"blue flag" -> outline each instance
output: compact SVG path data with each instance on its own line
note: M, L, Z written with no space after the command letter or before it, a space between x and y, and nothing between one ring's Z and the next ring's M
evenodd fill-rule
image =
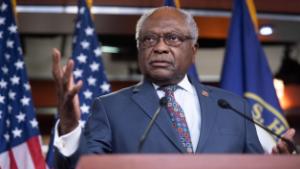
M167 6L176 7L176 5L174 1L172 0L164 0L164 6Z
M104 70L104 66L101 57L101 49L91 16L90 12L85 0L78 0L78 13L76 21L73 43L72 59L73 59L75 64L73 72L75 82L81 80L83 81L83 85L79 93L80 108L81 112L81 116L80 125L83 127L89 115L91 105L95 97L109 93L111 90L110 84L109 84ZM50 148L48 158L50 163L53 165L53 148Z
M19 36L16 23L14 17L13 8L10 0L1 0L0 3L0 168L4 169L9 168L19 168L46 169L46 164L41 149L40 138L40 134L33 103L30 85L28 79L24 63L22 50L20 44Z
M200 82L199 74L198 76L197 70L195 64L194 64L191 66L190 67L188 71L188 74L189 76L199 80ZM178 8L180 7L175 5L177 4L172 0L164 0L164 6L176 7ZM177 5L179 5L179 0L178 0Z
M234 3L233 11L226 49L221 78L221 87L227 90L229 90L247 99L252 109L252 113L254 120L264 125L276 133L281 135L286 132L289 127L287 122L283 114L274 88L272 75L264 52L259 41L247 7L246 0L235 0Z

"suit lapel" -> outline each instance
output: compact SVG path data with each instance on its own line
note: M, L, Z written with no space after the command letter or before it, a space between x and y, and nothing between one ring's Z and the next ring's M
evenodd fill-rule
M200 136L197 147L196 152L198 153L202 151L204 147L206 141L211 132L211 128L212 129L215 122L217 111L217 105L214 103L216 103L213 99L211 95L210 90L201 85L199 81L196 80L191 78L190 80L195 87L198 97L200 105L201 113L201 121L200 132Z
M149 121L153 116L153 115L158 107L159 107L159 99L156 93L156 91L151 83L146 80L144 80L141 84L137 85L133 90L133 94L134 93L132 97L135 102L142 108L144 113L149 117ZM162 108L160 113L155 122L155 123L162 132L178 150L182 152L185 152L185 150L181 144L179 143L179 139L178 135L172 127L172 123L168 114L167 110L164 108Z

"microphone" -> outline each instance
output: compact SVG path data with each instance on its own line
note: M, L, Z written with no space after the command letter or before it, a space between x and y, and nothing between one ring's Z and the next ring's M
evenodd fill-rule
M255 121L250 117L243 113L239 111L230 105L227 101L223 99L219 99L218 101L218 105L222 108L225 109L229 109L235 112L239 115L251 122L255 124L269 133L284 141L287 145L290 152L293 152L293 150L297 153L295 154L299 154L299 151L295 144L295 143L290 140L289 140L274 132L268 128L259 123Z
M138 152L140 153L146 139L150 131L150 130L152 127L160 112L162 107L166 105L167 103L167 99L166 97L162 97L159 101L159 106L156 110L153 116L142 135L139 141L138 148Z

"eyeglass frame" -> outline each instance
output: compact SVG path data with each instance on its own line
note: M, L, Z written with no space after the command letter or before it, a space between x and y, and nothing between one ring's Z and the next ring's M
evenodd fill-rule
M138 39L140 45L138 46L142 46L144 48L150 48L156 46L160 41L162 37L164 43L169 46L176 47L180 46L182 43L188 40L192 40L193 38L192 36L181 34L179 33L170 32L162 34L150 33L146 33L143 35L137 38L137 41ZM145 44L145 39L147 36L155 40L153 41L155 42L148 42L152 44ZM172 40L171 38L175 36L179 40L176 42L172 42ZM169 37L169 41L168 39Z

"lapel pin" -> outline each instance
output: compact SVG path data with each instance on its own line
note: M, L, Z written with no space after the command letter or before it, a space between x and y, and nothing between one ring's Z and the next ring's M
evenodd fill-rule
M203 90L201 94L204 96L207 96L205 97L209 96L209 93L207 91Z

